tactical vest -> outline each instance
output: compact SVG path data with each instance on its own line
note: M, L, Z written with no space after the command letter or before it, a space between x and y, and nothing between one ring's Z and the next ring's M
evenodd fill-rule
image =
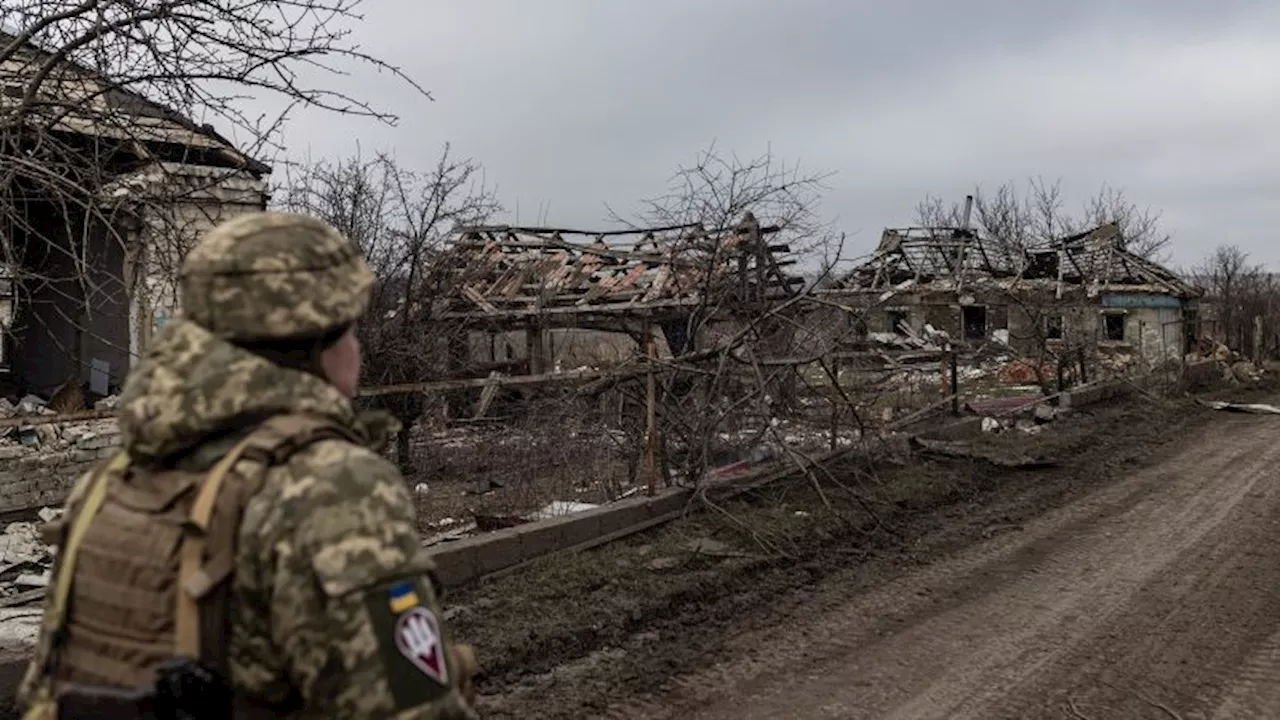
M60 549L44 627L50 642L39 689L26 719L67 717L57 705L71 706L70 688L134 691L141 696L156 683L158 669L176 657L195 658L221 678L229 678L227 614L238 530L245 507L260 487L267 469L286 462L291 455L319 440L337 438L355 441L349 429L319 418L293 415L268 419L236 443L211 469L203 472L133 466L123 451L87 478L79 508L52 531ZM288 710L257 705L245 697L234 698L234 718L274 717Z

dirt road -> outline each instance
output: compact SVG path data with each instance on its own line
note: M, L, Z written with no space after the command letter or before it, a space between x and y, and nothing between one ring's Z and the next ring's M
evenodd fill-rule
M1012 530L868 592L835 600L818 593L787 613L787 623L753 630L731 640L717 664L683 676L672 691L609 713L618 718L899 718L905 720L1031 718L1103 719L1280 718L1280 418L1222 413L1165 459Z

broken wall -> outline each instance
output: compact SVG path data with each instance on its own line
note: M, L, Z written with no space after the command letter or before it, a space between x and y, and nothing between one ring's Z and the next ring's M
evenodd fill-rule
M89 423L39 425L23 430L14 429L0 439L0 513L61 504L78 478L102 459L111 456L119 445L120 433L114 419Z
M626 333L576 328L556 328L542 331L542 356L548 364L542 371L569 370L584 367L605 368L619 365L635 357L639 351L636 341ZM467 335L471 361L478 365L525 362L529 356L529 330L496 331L472 331Z
M202 166L157 163L121 180L109 191L117 202L137 202L141 216L141 227L133 234L127 263L132 295L130 309L128 344L134 355L140 355L152 338L179 310L178 271L187 252L209 229L238 215L265 209L268 196L266 182L247 172Z

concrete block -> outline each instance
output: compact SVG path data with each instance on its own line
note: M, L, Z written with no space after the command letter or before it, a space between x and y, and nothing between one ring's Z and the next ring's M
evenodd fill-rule
M605 533L602 529L601 517L613 508L605 507L571 515L546 522L561 522L561 548L573 546L596 538Z
M521 534L518 528L509 528L488 534L487 542L476 548L475 562L477 571L483 575L505 569L520 562L522 558L520 546Z
M674 513L684 509L692 495L692 491L684 488L679 488L660 493L645 504L646 511L650 519Z
M644 522L652 517L650 510L651 505L655 507L660 503L628 502L624 501L615 506L607 506L613 512L601 513L599 517L601 535L607 535L621 531Z
M431 550L431 555L437 567L436 571L440 582L446 586L459 586L480 577L477 561L477 549L480 544L463 540L447 543Z
M556 552L566 547L564 528L564 523L559 519L554 519L532 523L518 528L521 532L521 542L520 549L521 561L535 558Z

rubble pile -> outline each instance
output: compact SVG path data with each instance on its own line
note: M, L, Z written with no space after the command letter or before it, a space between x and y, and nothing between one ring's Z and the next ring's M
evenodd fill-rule
M44 596L44 590L49 583L56 549L44 543L40 529L41 524L56 520L61 515L61 509L45 508L39 511L40 522L10 522L0 534L0 608L9 608L41 603Z
M1223 344L1204 338L1200 344L1199 351L1188 354L1184 359L1185 366L1201 365L1212 362L1216 367L1218 374L1224 382L1231 385L1250 384L1260 382L1266 373L1264 368Z

